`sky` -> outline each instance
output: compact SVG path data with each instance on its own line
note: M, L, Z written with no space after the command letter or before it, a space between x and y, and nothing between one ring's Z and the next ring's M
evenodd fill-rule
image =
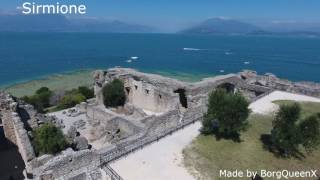
M185 26L214 17L222 17L252 21L256 21L261 23L275 21L285 21L292 22L297 21L320 22L320 0L0 0L0 12L10 12L15 11L16 7L21 6L23 2L35 2L39 4L54 4L58 2L61 4L85 4L87 7L87 15L85 16L111 19L115 19L130 22L156 26L172 26L172 28L177 28L174 26Z

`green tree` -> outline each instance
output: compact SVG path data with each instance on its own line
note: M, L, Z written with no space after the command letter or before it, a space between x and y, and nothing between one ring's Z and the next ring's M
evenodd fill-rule
M305 149L309 152L310 152L318 147L320 143L320 116L318 115L312 115L314 116L307 117L304 121L300 123L299 127L299 131L301 135L302 140L302 144Z
M271 132L272 141L277 148L286 156L295 152L296 152L301 141L296 124L298 122L300 115L301 111L301 107L296 103L292 105L284 105L280 106L280 108L273 122L273 128Z
M107 107L113 107L122 106L125 104L126 98L124 87L124 85L122 81L118 79L114 79L114 80L103 87L103 89L104 105Z
M51 90L49 88L45 87L41 87L41 88L37 90L35 94L31 96L25 96L22 98L25 102L30 104L34 106L36 110L38 110L40 112L44 112L44 109L48 107L50 107L50 99L53 94Z
M79 87L78 88L78 92L85 96L86 99L89 99L94 97L94 93L93 89L91 89L85 86L81 86Z
M239 138L239 133L245 130L248 126L248 118L250 111L248 107L250 103L239 93L228 93L223 89L217 89L209 94L208 110L203 119L201 132L204 134L214 134L218 137L224 137Z
M315 115L308 117L304 119L301 119L301 108L299 104L295 103L292 105L282 105L277 113L275 118L273 122L273 128L271 132L271 139L274 146L278 149L280 153L286 157L293 155L296 155L299 151L299 147L300 145L310 152L318 146L320 142L320 125L319 116Z
M39 94L48 92L51 90L47 87L43 87L39 88L37 91L36 89L36 94Z
M61 130L52 124L48 123L47 123L45 124L44 124L33 132L33 143L37 154L47 154L45 153L53 154L57 153L65 149L68 145L66 140Z

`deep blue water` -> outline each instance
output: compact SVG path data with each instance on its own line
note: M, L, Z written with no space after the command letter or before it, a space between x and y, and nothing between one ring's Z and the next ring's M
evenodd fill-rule
M234 36L206 36L186 35L164 34L102 34L60 33L0 33L0 85L8 84L12 83L41 77L50 74L89 68L105 68L115 66L132 67L144 71L152 71L177 72L197 74L222 74L240 71L244 69L250 69L255 70L261 73L271 72L283 78L294 80L304 80L320 82L320 38L284 37ZM139 59L130 63L126 62L132 56L138 56ZM184 48L193 48L201 50L184 50Z

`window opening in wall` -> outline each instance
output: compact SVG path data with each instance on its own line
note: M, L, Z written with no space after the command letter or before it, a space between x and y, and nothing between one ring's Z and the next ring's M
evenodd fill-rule
M174 93L178 93L179 95L180 104L183 106L181 107L188 108L188 105L187 98L185 94L185 89L178 89L174 91Z

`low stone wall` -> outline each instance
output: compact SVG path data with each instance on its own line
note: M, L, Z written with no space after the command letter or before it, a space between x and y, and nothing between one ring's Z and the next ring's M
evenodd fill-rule
M67 149L59 155L52 158L44 164L38 167L33 169L34 174L40 175L34 178L37 179L45 178L52 179L68 179L83 173L87 174L97 169L101 163L99 155L95 151L91 150L84 150L75 152L71 149Z
M182 118L178 115L180 114L178 110L172 110L160 116L155 117L152 123L151 123L145 128L146 130L145 132L146 136L153 136L159 134L166 129L178 126L180 118Z

